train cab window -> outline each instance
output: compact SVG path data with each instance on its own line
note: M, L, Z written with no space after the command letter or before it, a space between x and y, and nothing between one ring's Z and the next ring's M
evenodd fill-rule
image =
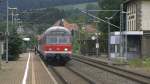
M60 35L63 36L68 35L70 34L66 31L60 30L58 31L51 31L49 35L54 35L52 36L56 35Z
M53 44L57 43L57 38L55 37L48 37L47 36L46 41L48 44Z
M70 43L70 39L66 37L59 37L59 43Z

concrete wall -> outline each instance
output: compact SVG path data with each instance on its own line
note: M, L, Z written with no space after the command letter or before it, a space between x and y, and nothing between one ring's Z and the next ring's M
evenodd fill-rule
M141 4L141 18L142 24L141 22L142 26L142 30L150 30L150 0L148 1L142 1Z
M137 11L136 13L137 9L137 5L135 1L128 3L127 6L127 14L128 12L127 17L127 27L128 31L136 31L137 30L136 26L136 22L137 16L136 18L137 14Z
M150 36L144 35L143 34L142 41L142 56L150 56Z

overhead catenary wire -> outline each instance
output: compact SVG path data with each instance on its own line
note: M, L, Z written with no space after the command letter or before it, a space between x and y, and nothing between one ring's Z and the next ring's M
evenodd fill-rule
M87 14L87 15L92 17L98 20L108 24L119 29L120 29L120 27L113 24L102 19L89 13L85 11L81 10L81 12Z

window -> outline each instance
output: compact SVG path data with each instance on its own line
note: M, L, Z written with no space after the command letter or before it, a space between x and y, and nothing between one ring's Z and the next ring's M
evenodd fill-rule
M70 43L70 39L67 37L59 37L59 43Z
M55 37L48 37L47 36L46 41L48 44L53 44L57 43L57 38Z
M55 35L53 36L58 35L62 36L66 35L70 35L69 32L68 32L64 30L58 30L60 31L56 30L54 30L50 32L49 35Z
M48 44L59 44L60 43L61 44L66 43L70 43L70 38L68 37L55 36L47 36L46 41Z

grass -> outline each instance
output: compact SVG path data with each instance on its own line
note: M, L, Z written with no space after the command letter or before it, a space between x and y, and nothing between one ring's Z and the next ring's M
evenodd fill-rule
M115 59L112 59L113 63L117 65L126 65L127 63L124 58L119 58L119 57Z
M140 59L138 58L131 60L128 62L130 67L139 67L146 68L150 68L150 57L146 57L148 58Z

